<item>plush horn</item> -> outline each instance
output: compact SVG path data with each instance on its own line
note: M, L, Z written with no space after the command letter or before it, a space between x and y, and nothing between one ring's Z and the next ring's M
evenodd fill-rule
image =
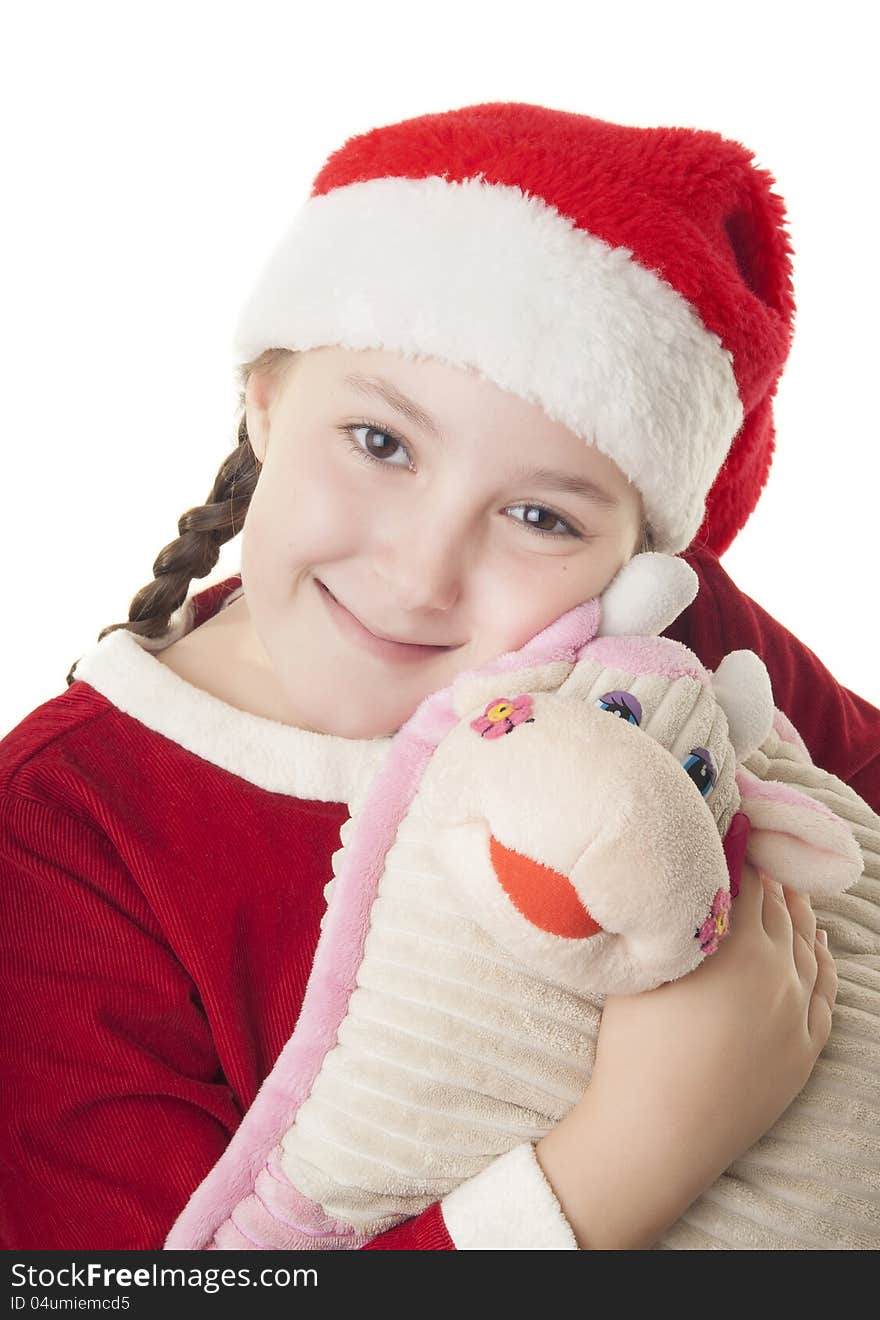
M680 557L654 552L647 552L633 556L621 569L600 598L601 617L597 636L659 636L697 596L699 580L693 569Z
M770 678L766 666L754 652L747 650L737 650L725 656L712 676L712 689L727 718L730 738L738 761L744 761L761 745L773 727L774 705Z

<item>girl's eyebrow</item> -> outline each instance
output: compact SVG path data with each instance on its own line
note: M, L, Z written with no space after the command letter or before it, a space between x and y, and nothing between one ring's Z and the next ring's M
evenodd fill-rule
M354 373L344 377L343 383L348 384L365 394L381 397L386 403L421 428L435 436L439 440L443 439L440 431L433 419L413 401L400 391L390 382L381 377L367 377Z
M579 495L596 504L608 508L619 507L619 500L594 482L565 471L546 468L530 469L522 465L511 474L510 480L514 482L524 481L560 491ZM354 373L343 377L343 383L350 385L365 394L380 397L391 407L440 441L443 437L435 421L413 401L389 381L381 377L368 377Z
M579 495L596 504L610 509L619 507L619 499L589 479L578 477L568 472L544 468L532 469L521 467L513 472L511 480L537 484L544 487Z

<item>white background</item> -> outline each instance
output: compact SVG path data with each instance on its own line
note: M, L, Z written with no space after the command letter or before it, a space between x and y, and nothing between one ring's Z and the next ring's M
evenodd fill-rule
M876 613L878 426L875 402L878 298L875 70L869 4L848 0L830 7L789 3L542 3L352 4L80 3L10 5L4 22L0 342L5 405L2 520L4 664L0 734L63 689L66 672L108 623L126 620L132 595L150 580L158 551L176 537L178 516L206 498L221 461L235 445L237 420L230 340L239 305L327 155L356 132L407 117L493 99L526 100L634 125L682 125L713 129L750 146L788 204L798 310L794 346L776 398L777 452L770 481L752 518L722 562L737 583L812 649L844 684L880 706ZM239 537L225 547L215 571L191 591L237 571Z

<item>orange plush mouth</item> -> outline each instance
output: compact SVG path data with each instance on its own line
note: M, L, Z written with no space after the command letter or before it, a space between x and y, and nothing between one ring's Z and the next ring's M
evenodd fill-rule
M513 904L533 925L549 933L568 938L584 938L600 933L603 929L587 911L569 879L559 872L504 846L490 834L490 858L497 878Z

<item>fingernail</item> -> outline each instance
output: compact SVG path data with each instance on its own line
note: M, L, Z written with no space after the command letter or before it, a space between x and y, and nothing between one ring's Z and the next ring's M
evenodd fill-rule
M828 944L828 940L827 931L821 928L817 928L817 937L827 948Z

